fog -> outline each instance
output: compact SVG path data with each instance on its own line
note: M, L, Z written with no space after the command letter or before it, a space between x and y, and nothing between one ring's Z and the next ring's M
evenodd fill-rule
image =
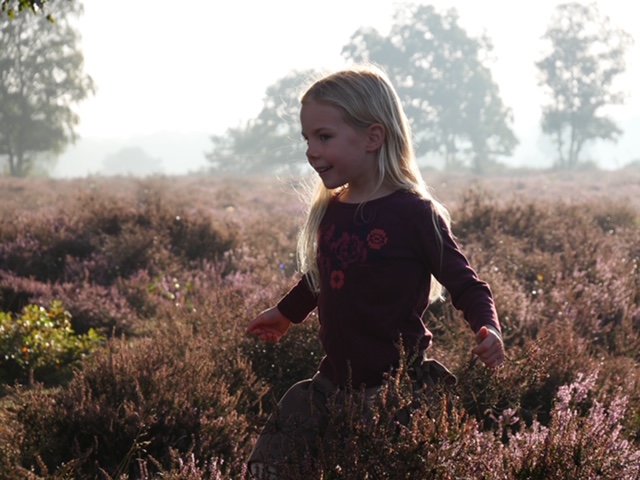
M119 173L181 175L207 168L204 152L211 149L210 136L240 125L259 114L266 88L295 68L335 68L345 65L340 52L357 28L370 25L384 35L390 27L395 5L402 2L384 2L328 0L313 8L292 0L275 0L271 2L196 2L177 12L174 2L143 0L137 2L85 0L85 15L78 21L86 72L94 79L98 92L76 108L81 120L77 130L81 138L60 156L52 173L56 178L115 173L118 155L135 150L145 159L143 168L124 169ZM543 50L542 36L559 1L546 0L527 3L499 0L476 2L472 0L444 1L425 2L441 10L456 7L460 24L472 37L485 33L494 41L493 60L487 63L500 90L504 103L514 111L513 129L520 142L512 157L499 160L511 167L547 167L552 165L555 151L540 131L540 105L544 98L534 67ZM625 106L611 108L608 112L624 132L618 143L597 142L587 146L583 157L606 169L616 169L640 158L640 25L635 20L640 7L622 0L597 1L601 13L609 17L613 26L624 29L637 40L627 55L627 70L618 84L629 96Z

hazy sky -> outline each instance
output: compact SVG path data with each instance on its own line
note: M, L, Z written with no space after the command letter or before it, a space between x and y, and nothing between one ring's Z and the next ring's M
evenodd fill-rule
M344 66L341 50L356 30L363 26L373 27L387 35L398 0L324 0L320 2L306 2L298 0L250 0L177 2L166 0L84 0L85 14L78 20L86 72L96 81L97 93L79 105L81 142L68 149L57 164L55 175L76 176L99 171L104 157L122 148L141 146L150 155L161 160L162 172L179 174L197 170L205 166L204 152L210 149L209 135L220 134L258 115L266 89L294 69L329 69ZM507 163L512 166L549 166L555 154L541 139L539 124L543 94L537 83L534 61L542 56L544 45L541 39L559 0L518 1L508 0L422 0L442 12L453 7L458 11L460 25L473 37L485 32L493 40L495 60L489 64L506 105L512 108L515 117L514 130L521 143ZM620 83L631 96L624 107L616 107L610 112L616 122L631 124L618 144L599 142L591 153L601 166L616 168L640 157L640 132L634 132L640 124L640 7L627 0L599 0L599 10L610 18L614 26L622 28L634 36L637 42L627 54L628 68Z
M92 76L98 87L96 95L80 105L81 123L78 130L83 137L108 138L167 131L219 133L259 114L265 89L294 68L342 67L341 49L360 26L373 26L383 34L389 30L396 1L326 0L319 2L288 0L256 1L238 0L225 2L204 0L184 3L166 0L85 0L85 13L79 23L87 73ZM544 44L540 41L557 1L466 0L450 1L427 1L439 10L454 6L458 11L461 24L471 35L486 31L493 40L496 60L491 67L506 104L513 108L518 126L524 127L538 122L541 93L537 86L533 61L539 57ZM608 14L614 24L625 29L640 41L639 7L627 0L599 1L601 13ZM626 85L634 96L615 116L640 116L640 45L635 45L630 53Z

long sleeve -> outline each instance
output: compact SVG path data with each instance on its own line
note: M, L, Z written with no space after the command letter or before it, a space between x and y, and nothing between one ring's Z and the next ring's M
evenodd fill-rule
M466 321L475 333L483 326L492 326L500 333L501 329L491 290L488 284L480 279L456 243L450 230L441 218L434 216L432 222L421 222L422 227L427 231L421 233L422 239L433 239L425 241L427 262L430 264L432 273L436 278L449 292L453 306L462 312ZM437 240L439 235L441 242ZM433 212L429 212L430 217Z
M277 307L280 312L293 323L300 323L316 308L318 299L316 294L311 291L306 275L278 302Z

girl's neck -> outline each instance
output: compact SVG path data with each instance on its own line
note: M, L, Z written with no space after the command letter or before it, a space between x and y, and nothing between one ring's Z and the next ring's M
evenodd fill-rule
M377 199L387 196L395 192L398 188L393 187L385 182L379 188L372 192L354 191L348 187L347 187L339 194L338 199L340 203L347 203L358 204Z

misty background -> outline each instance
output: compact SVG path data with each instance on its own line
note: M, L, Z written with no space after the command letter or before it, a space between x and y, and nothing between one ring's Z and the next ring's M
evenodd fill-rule
M261 112L266 89L294 69L338 68L346 64L340 51L360 27L373 27L385 36L392 24L394 11L404 2L328 1L312 8L302 2L279 0L263 3L241 1L224 3L201 2L179 11L173 2L144 0L134 2L86 0L77 27L82 36L80 47L85 59L85 72L94 78L96 93L78 105L80 139L60 156L51 174L55 177L77 177L95 174L176 175L198 172L211 166L204 156L212 148L211 138L256 117ZM548 168L554 163L555 148L540 130L541 104L545 100L534 63L541 58L545 43L541 39L559 2L547 0L526 3L503 1L434 1L418 3L433 5L438 11L456 8L460 25L471 36L486 34L493 43L492 59L487 62L504 102L514 112L513 130L519 141L512 156L500 160L511 168ZM607 111L624 132L617 143L599 141L586 145L583 156L604 169L616 169L640 159L640 48L636 43L627 52L627 67L616 85L629 94L625 105L612 107ZM596 2L601 13L609 17L613 25L640 39L640 26L636 21L640 7L621 0Z

